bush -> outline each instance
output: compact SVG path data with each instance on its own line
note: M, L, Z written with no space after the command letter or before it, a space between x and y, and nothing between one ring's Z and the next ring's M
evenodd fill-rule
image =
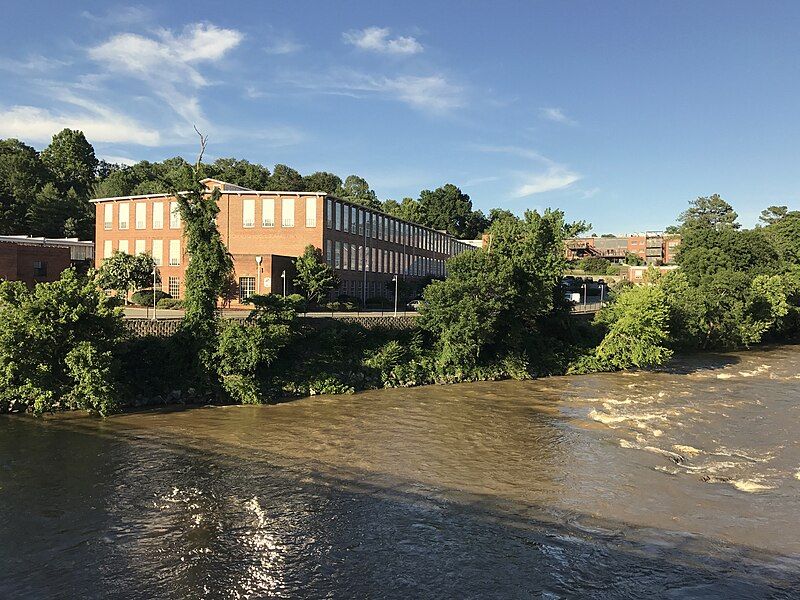
M170 297L168 298L163 298L157 301L156 308L169 309L183 309L184 305L183 300Z
M172 298L171 295L161 290L144 289L136 291L131 297L131 302L134 304L144 306L153 306L153 296L155 293L156 302L157 302L165 298Z

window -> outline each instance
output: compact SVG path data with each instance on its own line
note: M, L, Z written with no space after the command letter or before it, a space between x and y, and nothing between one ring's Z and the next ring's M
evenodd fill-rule
M163 220L164 202L154 202L153 204L152 225L153 229L163 229Z
M180 240L169 240L169 266L176 266L180 265Z
M356 254L356 245L354 244L350 244L350 269L352 270L356 270L357 255Z
M344 204L343 209L343 232L350 232L350 208Z
M364 247L360 245L358 247L358 254L357 269L361 272L364 268Z
M333 265L332 248L332 241L327 239L326 244L326 260L327 264L331 266Z
M127 230L129 221L129 203L119 203L118 213L119 229L122 230Z
M181 220L177 202L169 202L170 218L170 229L179 229L181 226Z
M262 227L267 228L273 228L275 225L275 198L264 198L262 201Z
M349 265L349 246L348 242L343 244L342 263L342 269L348 269Z
M294 227L295 223L294 211L295 209L295 202L293 198L283 198L282 201L282 227Z
M134 250L136 255L142 254L146 252L145 245L145 240L141 239L136 239L135 242Z
M163 266L163 240L152 240L152 255L154 262L156 266Z
M123 252L127 254L129 249L128 240L119 240L118 247L119 252Z
M180 298L180 277L170 276L168 279L168 294L174 298Z
M377 272L377 252L376 248L373 247L371 250L371 259L370 263L372 272Z
M339 203L335 202L333 204L333 208L335 216L335 229L340 232L341 228L341 207Z
M365 231L365 212L362 208L359 212L359 223L358 232L360 236L363 236Z
M113 225L113 204L104 204L104 229L108 230L112 229Z
M350 207L351 219L351 225L350 232L356 235L357 231L357 224L358 220L356 207Z
M306 218L305 216L306 227L316 227L316 197L307 197L306 200Z
M245 228L253 228L255 225L255 200L251 198L247 198L242 200L242 226Z
M335 245L335 268L341 268L341 242L336 240Z
M135 203L135 229L146 229L146 211L147 205L143 202Z
M242 302L254 294L255 290L256 278L254 277L239 277L239 301Z
M371 234L371 228L372 214L368 212L366 212L365 217L365 228L366 236L368 237L372 237Z
M33 261L33 272L34 276L39 277L47 277L47 263L44 261Z
M334 203L329 197L326 201L326 225L327 229L332 229L333 225L333 215Z
M112 254L112 241L110 240L105 240L104 242L103 253L103 257L106 258L110 258Z

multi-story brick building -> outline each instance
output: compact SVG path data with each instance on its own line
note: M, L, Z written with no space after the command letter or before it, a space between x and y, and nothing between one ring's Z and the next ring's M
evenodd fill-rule
M341 281L339 293L365 300L372 297L389 297L393 293L391 284L394 276L417 283L427 276L444 277L446 259L471 248L446 233L425 227L319 192L256 191L212 179L202 181L208 191L217 188L220 192L217 224L223 240L232 256L240 300L254 293L282 293L285 279L287 292L292 293L293 270L291 260L300 255L309 244L321 249L325 261L335 269ZM175 197L167 193L95 199L97 264L117 250L132 253L151 253L160 270L163 288L175 297L180 297L187 263L183 241L183 229Z
M644 234L636 234L625 236L572 238L565 241L565 251L568 261L588 257L601 257L615 263L624 263L626 258L627 254L634 254L640 257L646 264L670 264L674 262L681 239L679 234L664 234L660 232L648 232Z
M76 238L62 238L58 239L17 235L0 236L0 279L25 282L30 288L37 283L55 281L66 268L74 267L86 269L94 260L94 244L90 241L81 241Z

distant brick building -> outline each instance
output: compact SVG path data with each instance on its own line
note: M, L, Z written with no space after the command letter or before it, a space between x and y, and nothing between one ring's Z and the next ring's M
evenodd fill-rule
M217 187L221 193L217 224L223 240L232 256L240 301L253 293L282 293L282 273L287 270L287 293L292 291L291 259L300 255L309 244L321 249L325 262L335 269L341 281L339 293L365 300L372 297L389 297L393 292L390 283L395 275L412 283L421 281L427 276L444 277L446 259L472 248L446 233L397 218L321 192L256 191L213 179L204 179L203 183L209 192ZM175 197L168 194L145 195L95 199L96 221L97 265L117 250L132 253L151 253L161 272L163 289L175 297L181 297L187 260L183 240L183 229Z
M565 255L568 260L575 260L590 257L599 257L604 258L614 263L624 263L627 255L631 254L638 255L646 264L670 264L674 262L681 239L679 234L664 234L660 232L647 232L645 235L637 234L625 236L569 238L565 243Z
M34 238L21 236L0 236L0 279L25 282L30 288L37 283L55 281L64 270L72 266L81 267L91 266L94 259L94 244L89 241L82 241L72 238L57 239L47 238Z

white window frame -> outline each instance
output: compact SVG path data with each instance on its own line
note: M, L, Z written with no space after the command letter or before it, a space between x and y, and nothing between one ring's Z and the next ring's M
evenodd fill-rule
M169 241L169 266L179 266L181 263L181 248L180 239L173 239Z
M111 257L113 253L113 249L112 240L104 240L103 251L103 258L106 259Z
M134 253L137 255L146 253L146 243L144 239L136 239L134 243Z
M317 216L316 197L307 197L305 205L305 224L307 228L315 228L317 224Z
M121 230L127 230L129 227L129 215L130 217L129 203L120 203L118 206L118 228Z
M282 227L290 228L295 226L295 198L282 198L281 203L281 207Z
M152 206L152 229L157 230L163 229L164 217L164 202L154 202Z
M170 220L170 229L181 229L181 220L177 202L173 201L169 202Z
M135 229L140 230L146 229L147 217L147 204L144 202L138 202L134 205L135 207L134 211L135 221Z
M113 204L108 203L104 205L104 230L111 230L113 227Z
M251 198L244 198L242 201L242 228L255 228L255 199Z
M126 239L122 240L118 240L118 251L127 254L129 253L129 241Z
M153 258L156 266L163 266L163 239L153 239L151 247L151 255Z
M275 228L275 198L262 198L262 228Z

